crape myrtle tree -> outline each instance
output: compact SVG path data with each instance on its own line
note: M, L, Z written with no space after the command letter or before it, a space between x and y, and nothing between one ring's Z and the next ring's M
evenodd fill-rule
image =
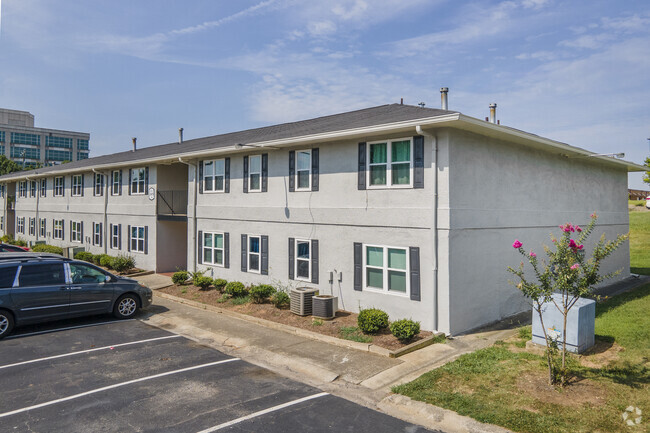
M528 252L524 250L522 242L516 239L512 246L528 261L533 271L532 275L525 275L523 260L517 269L508 266L508 271L520 279L516 286L530 301L534 310L539 316L546 343L546 354L550 384L567 385L566 350L566 329L568 313L580 297L592 295L595 286L601 282L618 274L620 270L600 275L601 262L611 254L624 242L628 239L628 234L618 235L614 241L606 241L604 233L595 246L590 258L585 253L584 244L595 228L597 216L594 212L589 223L584 229L579 226L568 223L560 226L562 233L559 238L551 237L553 248L543 245L547 258L539 259L533 251ZM543 305L551 302L563 316L561 355L561 366L557 366L553 358L553 354L559 343L552 337L548 335L543 322ZM559 302L551 296L555 293L560 294L562 298Z

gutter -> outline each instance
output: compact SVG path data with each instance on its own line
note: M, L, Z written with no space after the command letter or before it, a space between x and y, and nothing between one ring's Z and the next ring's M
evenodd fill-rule
M432 142L432 154L433 186L434 194L432 208L432 232L433 264L432 268L433 274L433 329L439 330L438 293L438 244L438 182L438 170L437 157L438 149L437 136L433 134L424 131L419 124L415 128L417 134L431 138Z
M192 236L193 254L192 252L193 261L192 266L193 272L197 272L197 264L198 260L197 253L197 218L196 214L197 204L197 198L199 185L198 184L198 165L185 161L183 161L182 157L178 157L178 162L182 163L188 166L194 167L194 180L193 197L192 220Z

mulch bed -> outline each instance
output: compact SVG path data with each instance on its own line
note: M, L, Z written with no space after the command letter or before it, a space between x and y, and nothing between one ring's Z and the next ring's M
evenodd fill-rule
M271 304L262 304L248 303L240 305L234 305L228 297L214 289L204 290L192 285L175 285L157 290L171 295L248 315L334 337L341 338L341 328L357 328L357 314L345 311L338 311L335 318L331 320L322 320L307 316L299 316L292 313L287 309L279 309ZM428 337L433 333L421 330L420 334L406 344L402 343L391 334L389 329L385 329L377 335L366 335L371 339L370 343L391 350L396 350Z

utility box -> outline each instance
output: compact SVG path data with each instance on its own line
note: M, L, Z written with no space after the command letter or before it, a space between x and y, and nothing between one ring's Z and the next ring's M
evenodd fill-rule
M566 341L567 347L567 351L575 353L582 353L591 347L595 344L595 301L590 299L583 298L579 298L575 304L569 311L567 318ZM548 302L542 305L542 315L547 335L552 339L557 341L558 349L562 349L563 334L563 315L552 302ZM532 342L541 345L546 345L539 315L533 308L532 325ZM562 294L553 294L552 297L558 305L561 305L562 299Z

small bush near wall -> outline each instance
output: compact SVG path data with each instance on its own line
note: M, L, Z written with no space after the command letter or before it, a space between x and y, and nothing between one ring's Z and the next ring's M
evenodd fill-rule
M112 257L112 262L111 264L113 269L118 272L125 272L135 267L135 259L130 256L120 254L116 257Z
M213 280L209 277L205 276L198 276L200 277L195 277L193 280L193 284L203 290L207 290L212 284Z
M218 278L216 279L214 279L213 284L217 290L222 291L223 291L225 287L228 283L228 281L224 279Z
M100 258L100 265L109 269L112 269L112 263L114 259L115 258L105 254L102 254Z
M253 286L250 290L250 297L254 303L265 303L276 291L273 286L264 284L259 284L261 285Z
M93 260L93 254L89 252L85 251L80 251L74 255L74 259L79 260L87 261L88 262L92 262Z
M413 338L420 333L420 323L409 319L403 319L390 323L390 329L391 333L401 342L404 343L409 341Z
M224 293L229 295L234 298L239 297L243 297L248 295L248 291L242 282L235 281L234 282L230 282L226 285L224 289Z
M365 333L372 334L376 333L380 330L388 327L389 323L388 314L379 309L370 308L372 309L367 309L361 310L358 316L358 327Z
M23 247L27 247L27 242L21 239L14 239L7 242L14 245Z
M64 250L60 247L44 244L36 244L32 249L33 252L40 252L57 254L62 255Z
M181 285L185 283L188 279L189 278L189 274L188 272L183 270L184 271L179 271L175 272L172 276L172 281L174 284Z
M10 235L6 234L1 237L0 236L0 241L4 243L11 243L9 242L13 239L12 238Z
M290 303L290 297L286 292L282 291L276 291L271 298L271 302L273 303L276 308L285 308L289 307Z

